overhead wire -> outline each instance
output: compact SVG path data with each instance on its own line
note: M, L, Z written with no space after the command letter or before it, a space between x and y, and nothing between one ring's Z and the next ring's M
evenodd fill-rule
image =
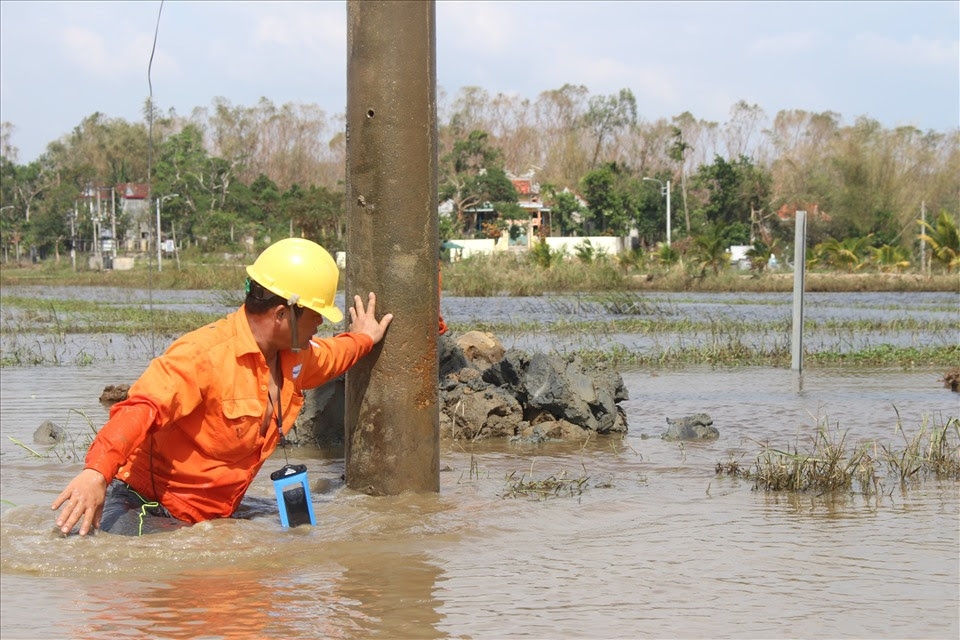
M148 71L147 76L149 93L148 104L148 125L147 172L148 192L151 200L153 199L152 168L153 140L153 127L154 111L152 81L152 66L158 38L160 19L162 12L164 0L161 0L156 20L155 30L152 47L148 64ZM153 278L148 276L148 299L151 333L151 356L156 358L156 340L157 334L153 301ZM151 272L153 265L152 252L148 251L148 268ZM158 227L156 241L159 247L160 240Z
M147 178L148 184L148 192L153 198L152 169L153 135L153 125L154 111L152 81L152 65L155 52L164 0L161 0L156 20L155 31L151 52L148 64L148 71L147 76L149 93L148 104L148 174ZM156 340L157 334L153 301L153 278L148 276L148 287L149 311L151 330L151 356L156 359ZM153 434L151 434L149 455L151 482L155 500L158 495L153 468L154 442ZM148 270L152 271L152 252L148 251ZM160 230L158 225L156 242L159 248L160 238L159 234Z

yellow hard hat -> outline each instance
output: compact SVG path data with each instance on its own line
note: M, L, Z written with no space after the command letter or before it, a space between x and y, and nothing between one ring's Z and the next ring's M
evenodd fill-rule
M339 270L333 257L320 245L304 238L288 238L279 241L266 248L246 270L249 277L266 289L286 299L288 303L310 308L334 323L341 322L344 313L334 305L339 275Z

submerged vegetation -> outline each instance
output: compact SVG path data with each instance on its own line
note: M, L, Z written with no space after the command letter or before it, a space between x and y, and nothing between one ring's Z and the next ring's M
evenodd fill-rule
M779 274L741 275L730 272L693 281L680 270L670 270L652 278L675 282L672 290L690 292L690 298L643 289L649 279L631 276L629 280L610 261L594 260L590 267L575 261L564 261L544 271L522 265L512 256L499 256L445 266L443 297L470 295L525 294L521 317L459 323L447 319L453 334L474 330L487 331L503 338L537 335L562 344L557 350L577 354L586 362L604 362L615 366L707 364L721 366L790 366L790 313L757 318L755 314L712 311L709 304L695 315L685 314L681 307L706 292L724 293L723 307L736 309L738 305L789 305L788 297L778 296L758 301L753 292L773 292L792 279ZM41 286L43 293L5 287L0 295L0 329L3 335L0 366L51 364L89 364L99 359L119 358L116 347L70 349L71 336L85 336L89 342L110 342L117 335L133 340L171 338L217 319L241 303L242 271L238 265L191 265L188 271L75 272L51 267L0 271L2 283ZM927 314L879 316L872 306L867 318L805 320L804 360L807 366L955 366L960 360L960 349L955 338L960 332L960 316L948 302L924 309L940 316L931 318ZM889 290L951 290L955 279L871 274ZM208 291L190 304L172 304L158 292L165 287ZM137 297L107 299L91 285L97 276L101 287L138 289ZM848 276L823 274L819 290L832 291L850 282ZM322 326L324 333L339 330L339 326ZM492 288L510 285L508 293ZM729 295L729 290L745 296Z
M901 444L873 440L849 442L848 433L824 419L818 421L815 432L804 445L799 440L792 445L780 446L749 439L748 443L760 448L751 458L745 450L715 464L715 475L738 478L752 483L755 490L773 493L807 494L831 497L854 494L869 496L891 495L895 490L906 491L928 480L960 481L960 419L951 416L945 420L925 417L915 433L909 436L898 419L896 430ZM581 459L579 472L563 469L546 475L534 473L534 457L527 472L514 471L506 475L499 497L541 500L569 497L579 498L590 489L614 487L614 479L592 481L586 462ZM471 455L470 482L481 481L481 473L475 458ZM490 480L487 473L482 479Z
M605 363L617 366L679 366L693 364L704 364L716 366L757 366L790 367L791 353L789 343L774 344L769 346L732 340L725 343L685 346L666 346L656 351L644 352L635 351L616 345L607 350L584 349L576 352L587 363ZM891 366L895 367L950 366L960 361L960 346L945 349L937 347L901 347L884 346L864 349L846 354L823 352L810 353L805 350L804 361L807 368L818 365Z
M577 353L584 361L624 365L676 366L685 364L787 366L790 362L790 317L762 320L743 314L734 319L708 311L686 317L677 307L682 296L663 297L662 292L717 293L785 293L792 291L793 275L771 269L767 253L753 251L763 268L746 271L690 259L686 261L677 246L646 253L637 249L616 259L585 247L574 256L540 251L479 256L443 265L443 296L527 296L525 317L471 321L468 327L447 319L453 333L481 330L505 337L534 334L563 340L560 350ZM0 329L3 335L0 366L48 364L89 364L99 358L118 357L109 349L67 349L68 336L78 335L171 338L212 321L242 302L243 267L252 256L184 252L182 259L159 273L142 264L129 271L74 271L66 262L0 270ZM814 337L803 344L806 365L903 366L955 366L960 360L960 349L955 338L960 332L960 313L949 320L899 316L893 319L805 320L804 332ZM949 271L932 275L860 270L853 274L813 270L807 274L805 290L812 292L885 291L908 292L960 292L960 277ZM161 302L160 290L200 290L212 293L203 302L187 306ZM137 290L139 297L112 301L101 298L100 287ZM15 286L49 287L42 296L9 289ZM727 306L764 304L753 299L742 301L728 295L723 302ZM624 346L623 335L645 340L645 347ZM911 334L924 338L897 344L896 334ZM928 311L954 312L957 306ZM337 327L324 325L321 331L335 331ZM69 293L58 292L58 288L72 287ZM784 304L783 300L770 300L769 304ZM550 321L535 320L546 315Z
M960 480L960 419L953 417L939 423L926 419L916 434L908 437L899 421L896 428L903 439L902 449L889 444L874 442L848 443L847 434L838 427L831 429L825 419L818 424L817 432L805 448L798 443L783 448L759 442L761 449L751 464L743 465L741 457L717 463L715 473L743 478L752 481L756 489L774 492L805 492L819 494L831 492L857 492L867 495L890 493L896 486L905 487L929 478Z
M581 495L586 489L590 488L589 476L582 474L575 476L569 476L565 470L536 480L531 470L531 476L522 475L516 478L516 472L512 473L507 477L505 489L501 497L506 498L518 498L522 497L541 500L559 497L572 497Z
M150 329L163 333L179 333L204 325L224 314L218 313L166 309L164 303L154 302L154 309L146 305L112 302L99 302L87 300L41 299L5 295L2 299L4 310L2 317L4 333L74 334L79 333L138 333Z

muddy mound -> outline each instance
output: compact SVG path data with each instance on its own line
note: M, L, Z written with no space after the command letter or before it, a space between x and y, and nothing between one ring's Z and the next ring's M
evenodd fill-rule
M954 392L960 392L960 367L948 370L944 375L942 380L945 387L950 389Z
M102 404L109 406L126 399L127 397L130 386L129 384L119 384L115 385L107 385L103 390L99 399Z

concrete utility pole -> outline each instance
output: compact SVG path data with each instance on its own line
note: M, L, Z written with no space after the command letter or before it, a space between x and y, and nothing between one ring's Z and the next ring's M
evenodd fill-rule
M376 495L393 495L406 491L439 491L438 324L439 304L435 1L348 0L346 211L349 225L345 294L347 307L353 305L353 296L377 293L377 314L394 313L393 322L375 352L352 368L346 378L345 425L346 482L350 488Z

